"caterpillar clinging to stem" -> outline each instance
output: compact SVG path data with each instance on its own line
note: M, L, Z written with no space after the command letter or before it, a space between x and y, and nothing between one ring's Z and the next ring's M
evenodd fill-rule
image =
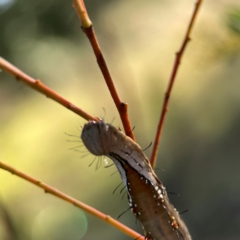
M81 137L84 144L91 153L98 156L104 155L112 159L116 166L127 189L129 204L132 211L142 225L146 235L147 239L158 240L191 240L191 237L185 224L174 207L170 202L165 188L154 172L150 164L148 159L143 152L140 146L115 127L100 120L101 121L90 121L84 125Z

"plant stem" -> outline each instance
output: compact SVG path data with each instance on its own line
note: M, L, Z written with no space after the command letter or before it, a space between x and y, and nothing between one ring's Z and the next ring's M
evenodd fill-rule
M108 88L119 113L126 135L135 140L135 139L130 122L128 115L128 104L124 102L121 101L116 89L113 81L104 58L99 44L95 33L90 19L89 18L85 5L83 0L74 0L74 4L75 9L77 12L81 22L83 32L85 33L88 38L91 45L99 66Z
M186 48L187 44L190 40L190 35L192 31L193 25L196 19L197 14L203 1L204 0L198 0L195 5L195 7L187 29L187 31L183 40L183 42L179 50L176 54L175 61L172 70L167 89L165 93L164 101L162 107L162 109L156 134L153 146L152 154L150 160L151 165L154 167L156 163L157 152L160 144L160 139L163 127L164 122L168 108L168 104L173 85L179 68L183 54Z
M36 80L26 74L4 59L0 57L0 68L1 68L12 75L18 80L22 81L23 82L34 89L43 94L47 97L57 102L63 106L87 120L93 120L98 121L98 119L92 116L67 100L42 83L40 80Z
M134 239L137 239L144 240L144 237L139 234L126 226L122 224L108 215L106 215L92 207L67 195L56 189L20 171L5 163L1 161L0 162L0 168L1 168L25 180L43 189L44 189L45 193L48 193L58 197L58 198L62 199L67 202L71 203L75 206L87 212L104 221L118 229Z

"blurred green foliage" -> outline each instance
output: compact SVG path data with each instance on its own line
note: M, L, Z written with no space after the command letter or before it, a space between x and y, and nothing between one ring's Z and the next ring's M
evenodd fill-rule
M205 1L192 35L193 40L186 52L174 88L159 151L157 174L170 191L179 193L181 197L169 196L179 211L190 209L183 216L187 223L194 239L214 240L239 239L240 209L239 168L240 117L239 46L239 3L235 0L220 1ZM112 196L112 192L121 180L113 168L104 169L104 165L97 171L88 165L94 160L92 155L82 157L87 153L81 148L75 148L81 152L67 151L82 144L65 141L77 139L64 136L64 132L79 136L84 121L70 112L15 80L6 73L0 72L0 106L1 110L0 127L0 154L1 160L116 218L121 213L128 208L127 201L118 191ZM98 1L88 0L86 4L101 46L121 97L124 101L128 102L131 120L136 127L134 131L138 141L143 148L153 141L163 97L174 58L174 53L179 47L193 7L193 1L138 1ZM115 118L113 125L120 125L120 120L98 68L90 46L81 30L79 21L70 1L21 1L16 1L7 9L0 11L0 54L32 77L40 79L57 92L93 115L98 116L104 115L102 107L107 111L105 118L110 122ZM38 220L49 207L58 206L62 211L55 215L57 227L49 223L50 229L43 228L42 233L49 231L63 234L72 226L87 230L82 239L93 240L98 239L130 239L123 234L104 223L86 214L86 222L79 223L78 217L83 215L79 210L71 206L77 213L70 219L65 213L69 211L69 205L10 174L0 170L0 240L13 240L37 239L36 234L41 232L36 228ZM119 219L125 224L140 232L142 231L129 211ZM80 235L67 240L80 239ZM62 219L66 221L66 230L63 222L58 221ZM145 152L150 155L151 148ZM60 240L52 236L52 240Z
M77 19L77 16L73 10L72 1L59 1L55 0L49 1L45 0L36 2L33 5L31 0L20 1L14 1L14 4L7 10L1 12L1 8L4 9L4 4L0 6L1 21L0 28L1 36L0 40L1 52L6 58L11 57L12 51L12 44L15 39L23 38L26 40L34 38L38 39L45 35L51 37L72 38L79 34L80 25ZM104 0L100 1L87 1L86 3L93 20L97 23L97 18L98 12L108 4L111 3L111 0Z
M240 8L233 8L233 9L230 13L229 11L228 17L228 21L227 23L229 28L238 35L240 35Z

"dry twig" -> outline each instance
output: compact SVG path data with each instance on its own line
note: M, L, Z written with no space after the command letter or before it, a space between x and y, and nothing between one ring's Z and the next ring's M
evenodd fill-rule
M97 62L102 73L111 95L115 104L117 108L124 128L126 134L134 140L135 140L131 125L128 116L128 104L121 101L116 89L106 63L101 50L97 39L91 22L88 15L85 5L83 0L74 0L74 6L77 12L81 22L83 32L85 33L88 38L93 50L97 60Z
M203 1L204 0L198 0L195 5L195 6L187 31L180 49L176 54L176 56L169 82L165 95L161 113L157 130L153 146L152 154L150 160L151 166L152 164L153 168L156 162L157 152L159 147L161 134L162 132L163 126L167 111L168 107L168 104L171 92L176 76L178 70L180 65L183 54L186 48L187 44L190 40L190 36L193 26L194 23L196 19L197 14Z
M96 120L97 122L97 119L81 109L76 106L49 88L45 85L39 80L36 80L26 74L4 59L0 57L0 68L1 68L12 75L18 80L22 81L23 82L34 89L43 94L67 108L77 114L83 118L87 120Z
M44 189L45 193L48 193L53 195L78 207L111 225L125 233L127 235L135 239L145 240L144 239L144 237L139 234L126 226L122 224L108 215L106 215L99 211L71 197L52 187L28 175L16 169L5 163L0 161L0 168L1 168L37 186L43 189Z

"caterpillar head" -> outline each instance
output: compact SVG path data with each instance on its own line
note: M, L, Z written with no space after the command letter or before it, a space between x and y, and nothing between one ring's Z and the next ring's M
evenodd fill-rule
M96 122L97 121L90 121L86 124L84 126L81 134L81 138L84 144L89 151L93 154L99 156L103 155L107 155L118 140L118 134L121 133L118 129L109 124L104 123L101 119L100 121Z

